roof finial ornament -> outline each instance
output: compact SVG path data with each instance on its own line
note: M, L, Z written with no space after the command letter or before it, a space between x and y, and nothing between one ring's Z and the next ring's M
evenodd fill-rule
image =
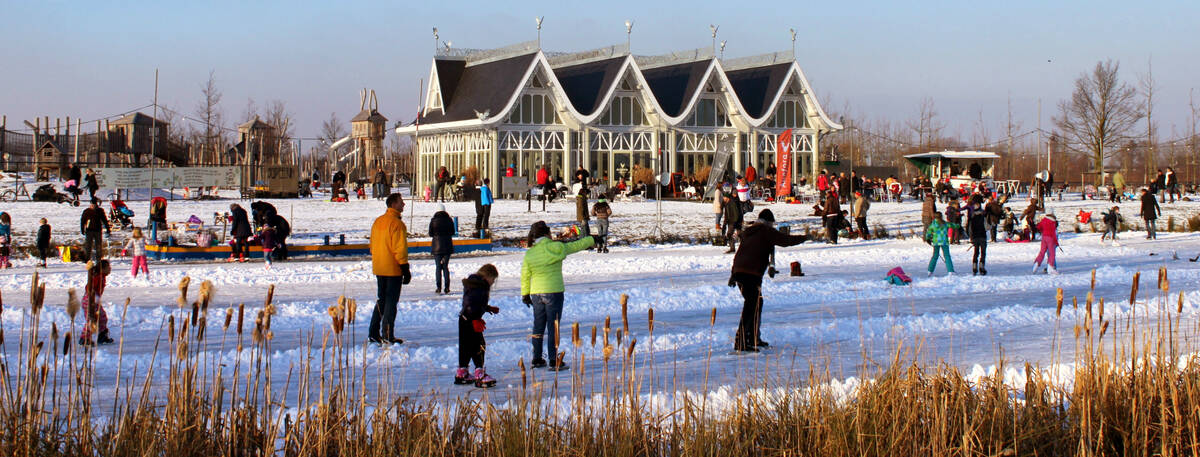
M717 32L720 26L710 24L709 28L710 27L712 39L712 49L714 56L716 53L716 40Z
M789 28L790 36L791 34L792 50L792 59L795 60L795 50L796 32L794 28Z
M544 16L536 16L535 19L537 31L537 42L538 48L540 51L541 47L540 38L540 34L542 27Z
M727 42L727 40L722 40L720 43L720 57L723 61L723 55Z
M634 24L634 20L626 20L625 25L627 33L627 52L632 54L630 46L630 42L631 32Z
M434 52L436 56L438 49L439 37L438 30L437 26L432 28L433 33L434 45Z

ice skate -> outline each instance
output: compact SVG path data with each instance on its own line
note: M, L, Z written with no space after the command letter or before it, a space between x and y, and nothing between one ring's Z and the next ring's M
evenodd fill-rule
M471 375L467 368L463 367L458 367L455 374L454 384L459 385L464 385L471 384L476 382L476 377Z
M1052 275L1057 275L1058 273L1057 269L1053 266L1049 266L1046 272L1047 274Z
M536 358L532 360L531 364L531 368L543 368L547 366L547 363L545 359L541 358Z
M97 337L97 344L105 345L107 344L111 344L115 341L109 336L108 330L102 330Z
M477 368L474 373L474 385L478 388L489 388L494 386L497 382L494 378L487 374L483 368Z

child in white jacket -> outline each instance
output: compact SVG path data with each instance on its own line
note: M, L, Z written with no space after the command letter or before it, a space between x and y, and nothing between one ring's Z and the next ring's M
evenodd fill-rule
M124 254L132 257L132 268L131 272L135 279L140 268L147 276L149 272L146 251L146 242L144 237L140 228L135 227L130 238L125 241L124 248Z

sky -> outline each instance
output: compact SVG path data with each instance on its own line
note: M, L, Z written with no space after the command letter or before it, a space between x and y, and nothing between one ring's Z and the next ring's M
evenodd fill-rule
M788 28L797 28L796 54L818 97L829 102L826 110L900 123L916 117L922 100L932 98L949 134L969 138L982 126L993 139L1003 133L1010 99L1015 120L1026 130L1037 127L1039 99L1042 125L1048 129L1059 102L1070 95L1074 79L1103 59L1119 61L1123 80L1133 84L1152 67L1156 86L1155 116L1162 140L1181 136L1188 130L1190 91L1200 101L1200 1L1052 1L770 2L667 2L620 0L597 2L354 2L264 1L242 2L73 2L0 0L0 114L7 115L9 129L37 116L93 120L153 103L155 69L159 70L159 104L181 112L193 113L211 70L224 97L221 105L230 128L241 122L249 99L260 105L282 99L293 114L298 137L318 137L322 122L335 112L344 123L359 110L359 89L375 89L382 113L393 121L411 121L417 106L421 81L428 76L434 45L432 27L455 48L493 48L537 38L534 16L544 16L541 47L554 51L578 51L625 43L625 20L635 21L630 43L634 54L651 55L711 46L710 24L719 25L717 41L727 41L726 59L792 49Z

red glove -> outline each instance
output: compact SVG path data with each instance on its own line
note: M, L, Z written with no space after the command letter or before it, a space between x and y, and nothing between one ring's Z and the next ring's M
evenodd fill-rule
M497 307L493 306L489 306L486 311L492 314L498 314L501 310Z
M127 250L125 249L124 248L121 252L121 254L123 257L128 256Z
M477 319L472 321L472 325L475 332L479 333L483 333L486 328L486 322L481 319Z

